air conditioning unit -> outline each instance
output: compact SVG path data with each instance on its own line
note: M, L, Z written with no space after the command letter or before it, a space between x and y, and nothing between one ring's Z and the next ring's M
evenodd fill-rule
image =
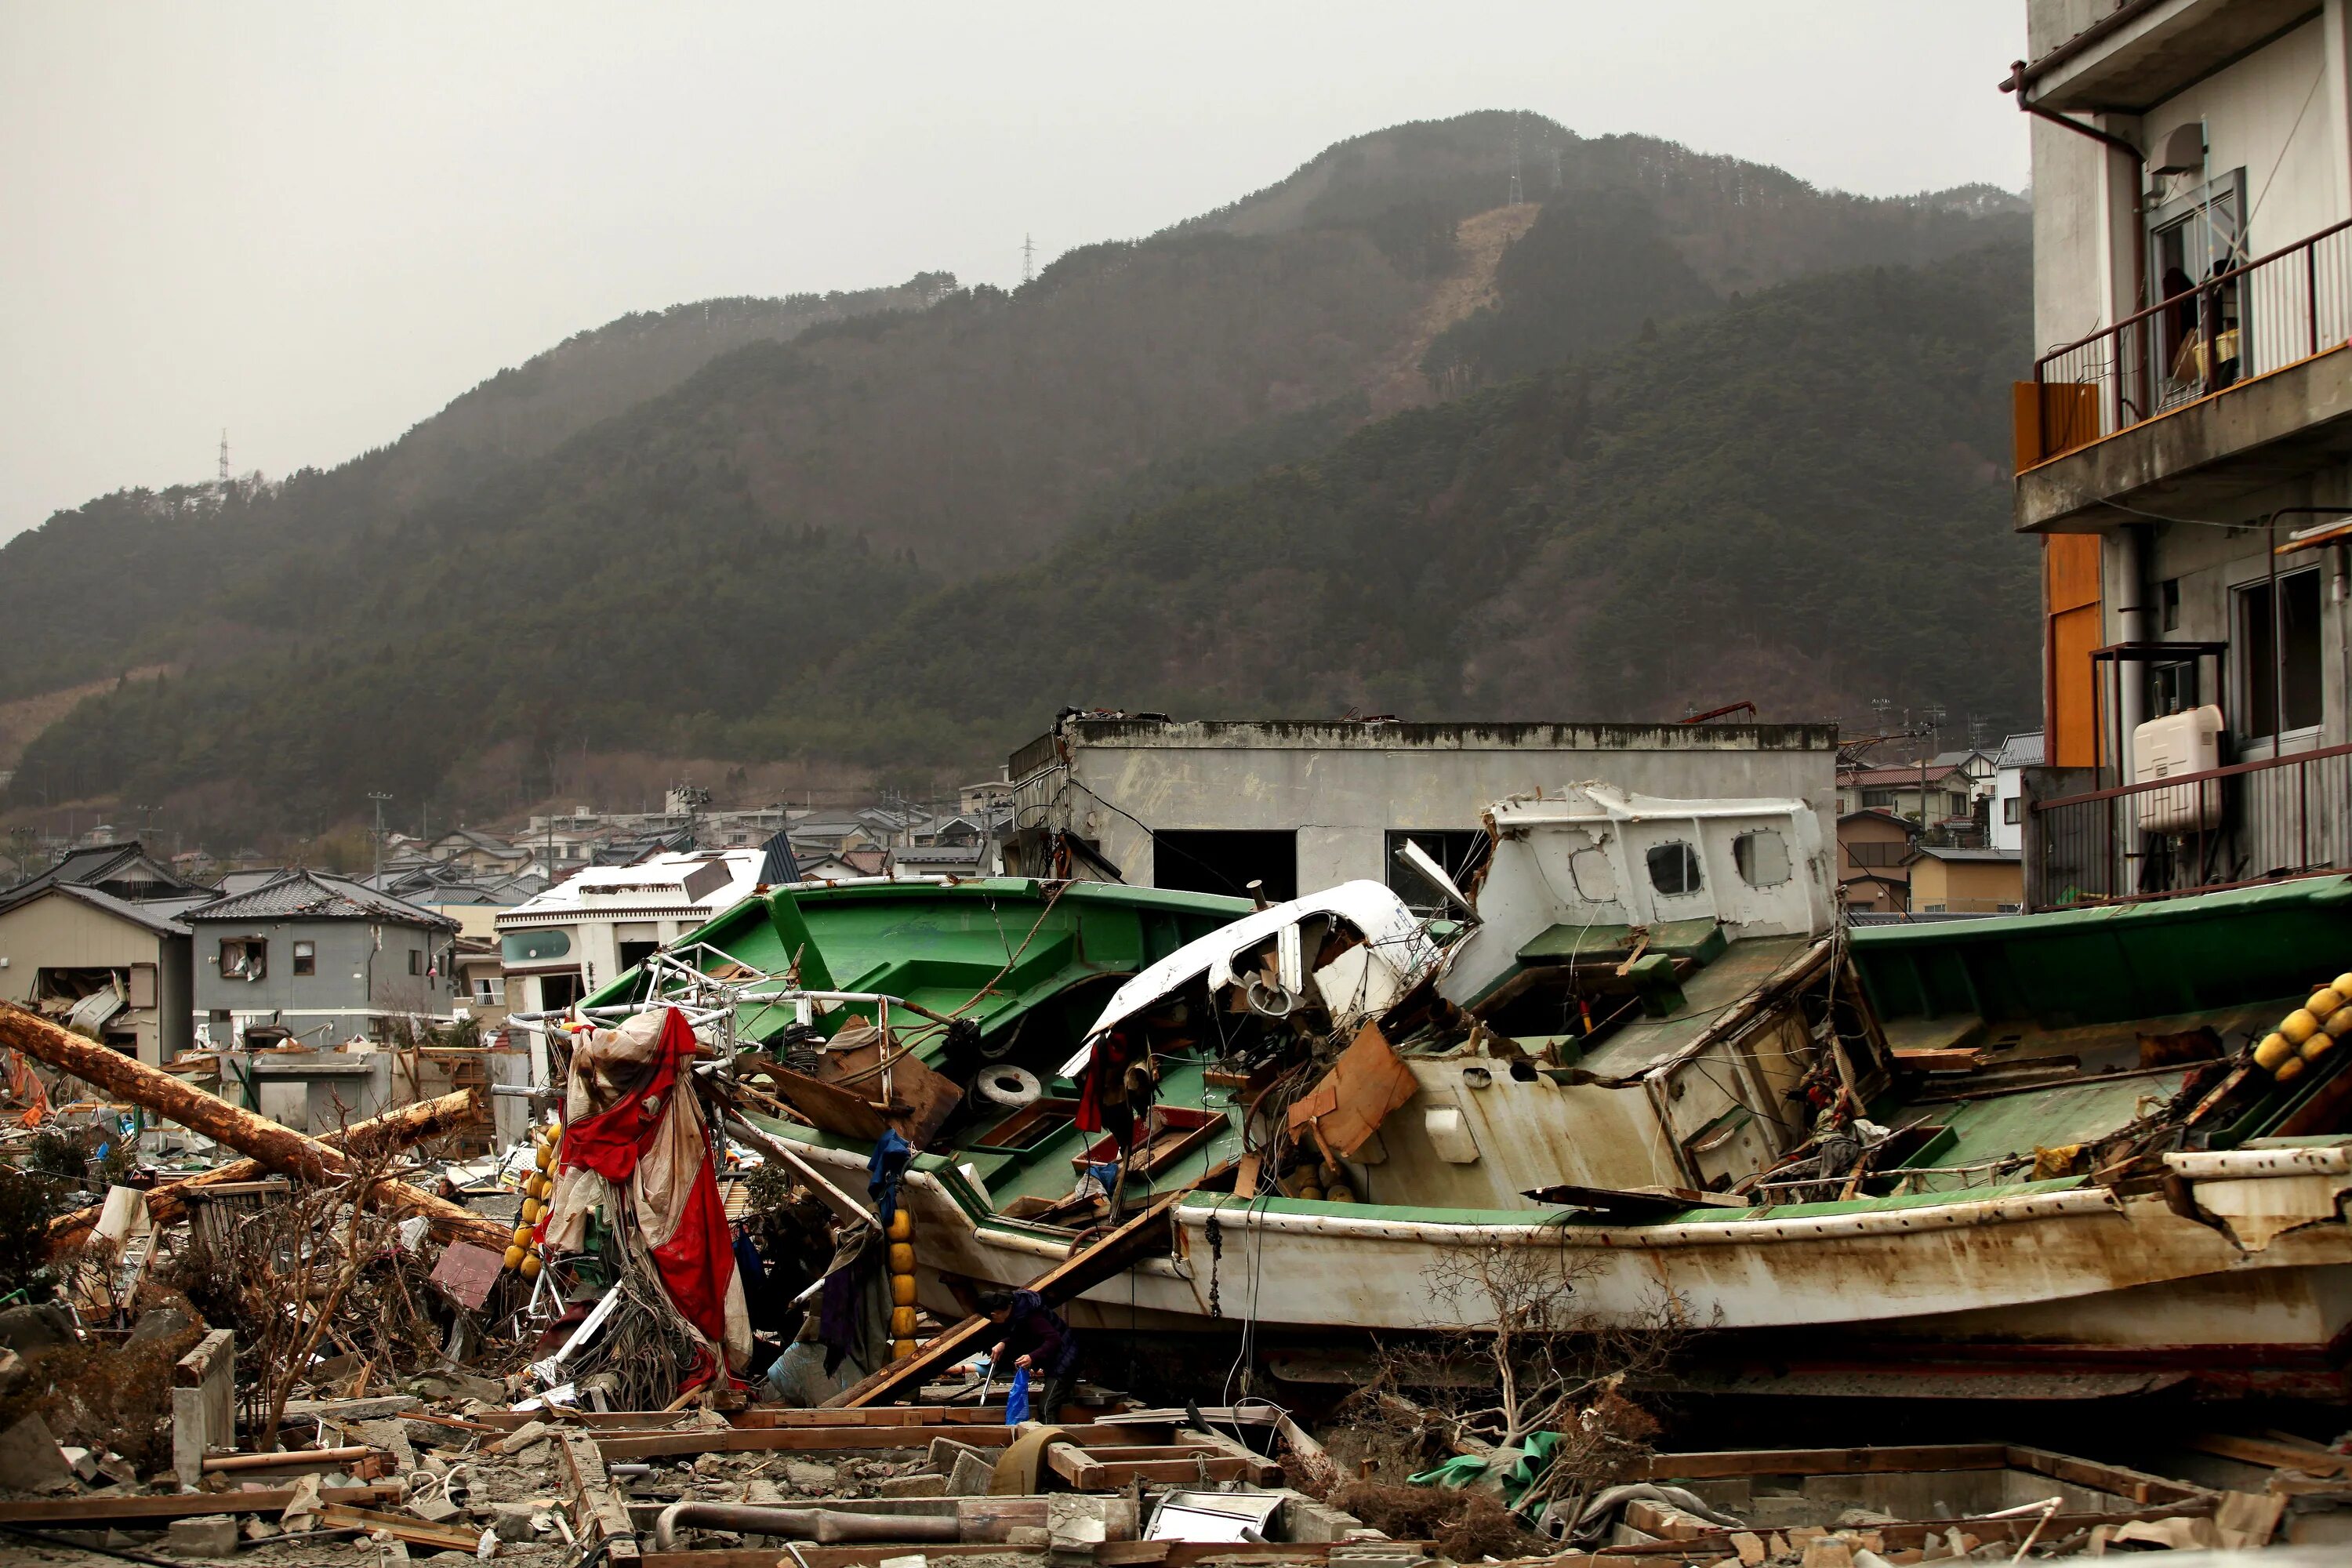
M2168 777L2212 771L2221 766L2221 744L2223 719L2219 706L2208 705L2145 721L2133 731L2134 783L2146 785ZM2137 826L2144 834L2181 834L2215 830L2221 826L2222 807L2221 781L2209 779L2202 784L2147 791L2137 795Z

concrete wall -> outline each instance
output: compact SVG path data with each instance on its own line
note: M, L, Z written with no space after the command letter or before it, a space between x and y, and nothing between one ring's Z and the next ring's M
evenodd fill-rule
M2022 908L2022 869L2018 861L1943 860L1925 856L1912 865L1912 908L1917 911L1994 912Z
M1154 884L1151 832L1168 829L1296 830L1299 890L1304 893L1353 879L1388 879L1385 835L1391 830L1475 829L1486 806L1513 795L1556 794L1569 784L1599 780L1634 792L1670 796L1799 798L1817 808L1825 842L1834 838L1834 729L1822 726L1221 724L1079 721L1069 727L1070 763L1023 782L1020 819L1026 825L1053 813L1067 829L1097 842L1133 885Z
M334 1018L343 1038L372 1015L392 1014L446 1016L459 998L446 962L451 933L432 928L358 921L202 921L195 922L195 1005L201 1011L226 1010L241 1016L281 1014L286 1026L299 1034ZM268 943L264 977L255 982L222 979L219 960L222 941L257 936ZM293 970L293 945L299 940L317 943L315 973L299 976ZM410 951L423 953L422 968L442 957L445 973L436 978L407 972Z
M0 915L0 953L8 963L0 972L0 999L30 1003L41 968L107 968L121 972L127 983L132 966L149 963L156 968L155 1006L126 1010L124 1014L137 1037L139 1059L156 1066L191 1047L193 1037L189 939L164 937L61 893L36 898Z

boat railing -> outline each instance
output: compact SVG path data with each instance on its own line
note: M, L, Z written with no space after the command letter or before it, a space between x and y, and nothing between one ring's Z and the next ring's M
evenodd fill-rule
M2214 769L2027 802L2024 858L2025 902L2032 910L2159 899L2352 870L2352 744L2338 744L2231 764Z

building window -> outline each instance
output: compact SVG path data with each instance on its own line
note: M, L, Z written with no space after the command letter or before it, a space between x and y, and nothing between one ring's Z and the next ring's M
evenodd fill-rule
M257 938L223 939L220 944L219 968L222 978L250 982L259 981L266 973L266 940Z
M2180 620L2180 597L2179 578L2162 580L2158 585L2160 629L2168 633L2179 630Z
M1661 895L1679 896L1696 893L1702 889L1702 879L1698 858L1693 847L1686 842L1676 841L1652 847L1646 853L1647 868L1654 887Z
M1486 863L1490 843L1485 831L1477 829L1391 829L1385 835L1387 884L1409 906L1421 912L1439 910L1448 901L1440 889L1400 856L1408 841L1419 847L1466 893L1472 876Z
M2236 591L2237 648L2245 705L2236 728L2246 738L2273 738L2282 721L2287 734L2318 728L2322 719L2321 580L2317 569L2308 569L2278 577L2275 615L2268 581L2252 584Z
M623 972L640 967L661 948L658 941L623 941L617 943L618 967Z
M1735 868L1741 879L1751 887L1763 888L1780 885L1791 879L1792 867L1786 842L1778 831L1759 830L1737 835L1732 845Z
M409 949L407 954L407 973L413 976L422 975L424 972L424 952L417 949Z
M1895 805L1895 792L1891 787L1864 788L1862 793L1862 805L1866 808L1890 809Z
M299 976L316 974L316 947L314 942L297 940L292 944L292 973Z
M502 935L501 954L504 963L515 965L562 958L570 954L572 947L569 932L560 929L542 929Z
M1297 897L1297 836L1295 831L1221 830L1173 830L1154 832L1154 887L1247 898L1251 881L1260 882L1263 895L1269 902L1283 902Z
M2004 826L2019 826L2021 821L2021 796L2009 796L2002 801L2002 816Z
M503 975L476 977L473 983L473 992L476 1004L486 1007L503 1005L505 1002L506 984Z

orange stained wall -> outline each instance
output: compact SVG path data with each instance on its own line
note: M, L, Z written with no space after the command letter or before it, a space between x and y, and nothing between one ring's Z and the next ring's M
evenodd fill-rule
M2099 733L2098 701L2090 654L2102 644L2101 536L2091 534L2051 534L2043 537L2045 731L2050 739L2048 763L2063 767L2091 767L2098 764Z

